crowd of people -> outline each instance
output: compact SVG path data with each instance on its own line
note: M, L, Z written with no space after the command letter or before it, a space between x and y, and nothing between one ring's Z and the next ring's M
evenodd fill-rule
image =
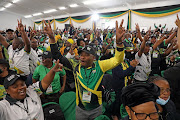
M42 21L45 25L44 30L35 30L30 27L26 28L26 25L23 25L21 20L18 20L18 26L16 30L10 29L0 31L0 108L0 119L5 120L18 120L22 119L27 120L45 120L42 105L52 101L61 104L59 100L62 96L69 92L75 92L77 96L68 96L71 97L76 97L76 106L72 109L76 111L74 120L123 120L147 120L151 119L156 120L180 120L180 90L179 86L180 72L180 20L177 14L177 19L174 23L178 26L170 30L166 29L166 23L163 28L162 25L151 27L146 31L140 31L140 27L136 23L136 31L126 30L123 26L123 19L119 26L117 20L115 28L111 29L108 28L103 30L99 29L94 29L96 30L76 28L72 25L68 28L52 30L50 22Z

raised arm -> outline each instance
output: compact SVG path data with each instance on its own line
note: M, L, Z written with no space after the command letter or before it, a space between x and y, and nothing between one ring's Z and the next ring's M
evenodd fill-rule
M7 48L9 45L10 44L6 41L5 37L3 37L0 33L0 42L7 50Z
M45 24L44 32L49 36L50 40L49 41L51 49L52 54L54 59L57 59L55 60L59 59L60 61L60 63L64 64L62 65L70 69L71 70L73 70L73 68L71 64L67 58L61 55L60 50L59 52L58 47L54 37L54 34L51 28L50 21L48 21L48 25L43 19L43 21Z
M28 54L30 51L30 42L26 33L24 27L22 23L22 20L19 21L18 19L18 27L20 31L24 44L25 44L24 49Z
M116 42L117 48L115 52L115 56L110 59L99 61L99 64L103 72L107 72L105 71L112 69L117 66L122 62L123 62L124 54L124 46L122 40L122 36L124 35L125 31L124 32L122 26L124 21L125 20L122 20L120 25L118 28L118 23L116 20Z
M138 24L134 24L136 25L137 36L140 40L142 43L143 41L141 34L140 29Z
M141 57L144 51L146 42L149 40L149 33L147 31L147 33L144 37L144 39L142 43L139 51L138 52L138 56Z
M176 46L176 41L175 40L171 42L171 44L166 50L164 55L167 56L170 54L173 49L174 46Z
M179 52L180 50L180 20L178 16L178 13L177 16L177 20L175 22L178 27L177 38L178 46Z
M154 45L152 46L154 51L163 41L166 37L167 36L163 36L160 40L156 41Z
M50 38L49 43L52 44L56 43L55 39L54 34L51 27L50 21L48 19L48 25L44 19L43 22L45 25L44 31L49 37Z
M170 43L173 38L177 35L177 31L174 31L167 39L165 42L165 44L166 44Z
M57 60L57 62L55 66L50 70L42 80L41 83L43 89L46 90L49 86L53 80L56 72L62 71L62 69L63 65L59 63L59 60Z

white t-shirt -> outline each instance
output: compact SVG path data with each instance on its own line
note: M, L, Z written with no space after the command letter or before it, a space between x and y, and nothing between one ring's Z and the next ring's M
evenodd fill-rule
M42 60L42 58L38 55L42 55L43 53L43 51L39 49L35 50L31 48L31 51L29 55L29 62L30 68L30 72L33 74L36 67L41 64Z
M37 82L28 87L26 91L28 96L25 98L23 103L19 101L17 101L13 104L11 104L5 99L1 101L0 102L0 120L44 120L44 118L42 106L41 102L40 97L39 97L42 92L41 91L39 86L39 82ZM38 91L39 93L35 92ZM28 112L25 111L27 110Z
M13 50L12 46L11 44L8 48L9 60L10 69L15 70L16 70L18 74L23 75L28 75L30 74L29 65L29 55L24 49L24 48L20 50L16 49L18 50Z
M146 81L148 78L151 71L151 56L150 52L151 54L150 50L148 55L146 55L143 53L141 57L138 56L138 52L136 53L135 58L135 59L139 61L139 63L136 67L134 74L134 78L137 80L142 81Z

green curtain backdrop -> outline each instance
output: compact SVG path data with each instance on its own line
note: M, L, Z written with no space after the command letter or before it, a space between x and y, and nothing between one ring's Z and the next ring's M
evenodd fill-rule
M75 21L73 22L82 23L88 21L91 17L91 15L82 15L84 16L79 16L71 17L71 20Z
M67 18L60 18L54 20L59 23L64 23L69 20L69 17L65 17Z
M168 6L160 7L150 8L144 9L140 9L132 10L132 12L141 16L148 17L162 17L174 14L178 12L180 12L180 4L176 5Z
M104 13L101 13L99 14L100 18L105 18L110 19L114 18L119 17L127 13L129 11L119 11L117 12Z

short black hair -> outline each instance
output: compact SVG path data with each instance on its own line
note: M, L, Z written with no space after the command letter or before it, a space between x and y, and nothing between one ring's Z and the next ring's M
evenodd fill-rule
M0 59L0 65L4 66L2 67L7 67L7 69L9 69L9 65L8 61L4 59Z
M159 80L163 80L168 82L166 79L160 76L150 76L148 80L146 81L149 83L154 83L154 82Z
M11 29L7 29L6 32L6 33L9 32L13 32L15 31Z
M77 45L80 46L80 41L86 42L83 40L85 39L78 39L77 41Z

